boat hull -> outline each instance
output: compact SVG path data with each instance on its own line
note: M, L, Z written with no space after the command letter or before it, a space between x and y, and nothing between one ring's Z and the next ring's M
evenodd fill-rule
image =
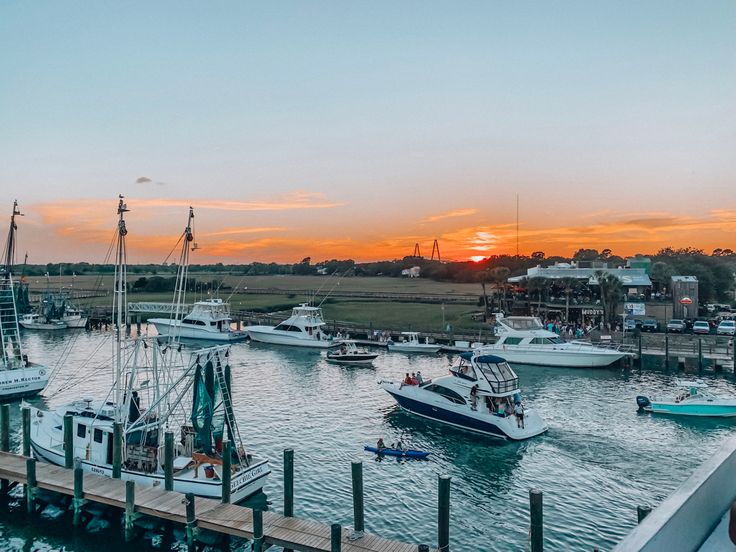
M19 325L25 329L36 330L62 330L67 328L66 324L62 322L54 323L43 323L27 322L19 321Z
M644 408L645 411L661 414L706 417L736 417L736 401L729 401L730 404L711 404L707 403L695 404L688 404L652 401L650 405Z
M48 371L45 367L33 366L9 370L0 370L0 399L7 400L20 398L30 396L37 394L43 390L48 382Z
M402 409L417 415L470 431L508 440L524 440L542 434L548 429L540 417L532 410L527 410L525 414L525 428L518 428L515 417L501 417L484 413L480 410L473 411L466 405L443 405L439 402L445 399L432 400L429 396L430 392L419 389L415 386L404 386L391 382L383 382L382 387L392 395Z
M312 338L305 338L288 335L289 332L275 332L272 327L268 326L251 326L246 328L249 338L255 341L272 344L293 346L306 348L329 349L340 345L340 341L330 340L320 340Z
M388 350L394 352L419 353L427 353L431 354L438 353L442 347L441 345L424 344L411 344L393 343L389 343Z
M201 328L184 325L177 321L172 324L172 321L168 319L149 319L148 322L153 324L160 336L165 337L173 331L176 337L200 340L223 342L234 342L246 340L249 334L244 331L237 331L233 330L223 331L210 331Z
M513 346L503 347L486 346L482 348L484 352L499 355L511 363L555 367L586 368L601 368L609 366L625 357L627 353L616 351L605 351L587 352L579 350L571 351L548 349L550 350L528 350L518 349Z
M67 328L78 329L85 328L87 323L87 317L83 317L79 318L75 318L69 319L65 318L61 320Z

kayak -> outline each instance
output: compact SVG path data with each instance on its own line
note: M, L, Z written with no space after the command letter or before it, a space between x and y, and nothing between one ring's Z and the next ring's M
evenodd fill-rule
M429 452L414 450L405 450L386 448L379 449L375 447L366 445L364 446L364 450L372 452L376 454L382 455L423 459L427 458L430 454Z

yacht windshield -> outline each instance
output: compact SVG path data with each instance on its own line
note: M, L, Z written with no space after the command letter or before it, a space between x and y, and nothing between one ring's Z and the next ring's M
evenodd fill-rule
M515 330L524 331L544 329L539 319L534 317L510 317L502 319L503 323Z
M477 365L495 393L507 393L518 389L518 378L509 365L505 362L499 363L487 361L483 361L483 357L477 359Z

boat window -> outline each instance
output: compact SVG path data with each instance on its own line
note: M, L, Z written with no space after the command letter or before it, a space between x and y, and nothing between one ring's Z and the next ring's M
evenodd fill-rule
M291 326L290 325L282 324L278 324L274 329L274 330L285 331L290 331Z
M504 341L503 342L504 345L517 345L521 342L523 338L519 337L506 337Z
M510 367L507 362L499 363L491 363L479 362L478 366L485 377L491 386L492 390L496 393L507 393L518 389L518 378Z
M423 388L430 391L431 391L440 395L452 402L458 404L466 404L466 401L457 393L445 387L436 384L432 384Z
M530 342L530 344L539 345L548 344L549 342L546 338L534 337Z
M529 330L535 330L542 329L543 327L540 320L534 317L527 318L521 317L518 318L512 317L500 319L502 322L510 327L515 330L520 330L524 331Z
M103 432L101 429L95 428L94 431L93 435L94 441L98 443L102 443L103 439Z
M289 326L288 329L288 331L297 332L302 332L302 329L297 326Z
M182 322L184 324L189 324L191 325L195 323L195 321L190 319L183 319Z
M565 340L558 336L553 337L547 338L550 343L555 344L561 344L565 343Z
M86 436L86 432L87 426L82 424L78 424L77 427L77 436L81 438L85 438Z

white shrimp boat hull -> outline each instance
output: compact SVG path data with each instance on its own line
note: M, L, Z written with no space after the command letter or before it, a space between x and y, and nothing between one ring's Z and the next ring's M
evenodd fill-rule
M45 387L49 379L48 371L45 367L36 365L8 370L0 370L0 399L7 400L13 398L20 398L41 392Z
M311 338L289 335L293 332L288 332L276 330L271 326L249 326L245 328L251 340L271 344L295 346L302 347L324 349L335 347L340 345L340 341L332 340L319 340L315 338Z
M62 330L67 328L67 325L63 322L42 323L40 322L29 322L19 321L19 325L25 329L36 330Z
M244 331L238 331L229 329L225 331L218 331L216 328L208 329L201 327L192 327L181 323L181 320L161 319L149 319L148 322L154 325L157 331L160 336L167 336L172 334L176 337L201 340L205 340L221 342L234 342L246 340L249 334Z
M76 329L85 328L87 323L87 317L63 317L61 320L65 325L68 328Z

